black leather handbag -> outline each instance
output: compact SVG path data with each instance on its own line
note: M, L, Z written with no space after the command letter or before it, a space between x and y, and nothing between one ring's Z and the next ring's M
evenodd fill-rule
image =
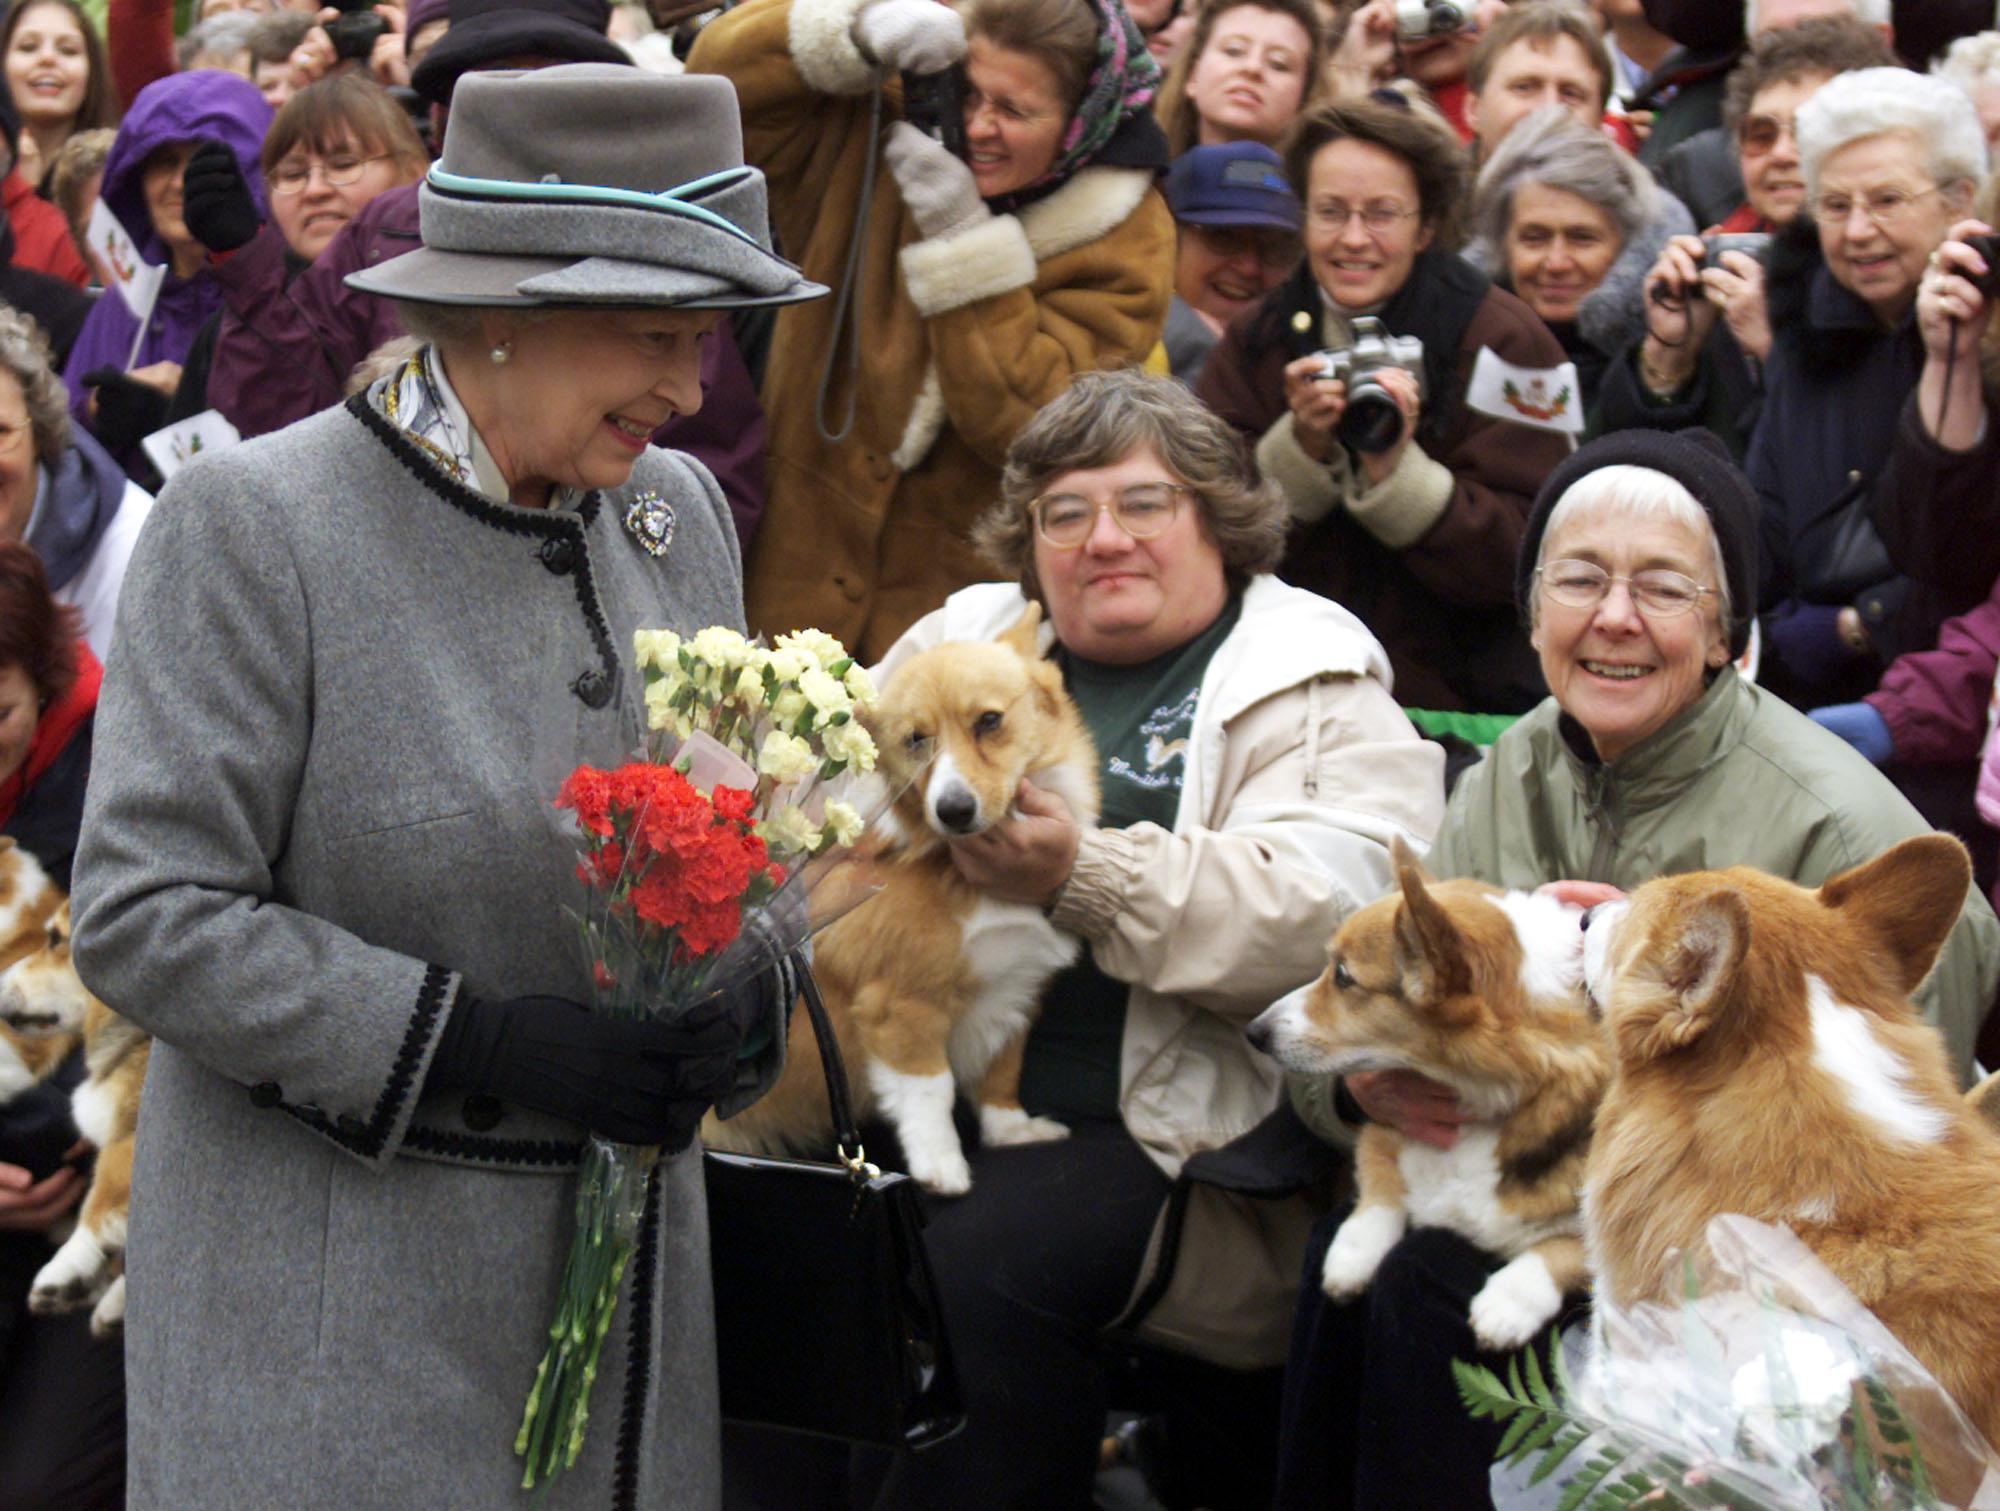
M921 1449L948 1438L964 1424L962 1399L922 1234L923 1216L916 1185L906 1174L881 1171L863 1160L841 1057L815 982L803 971L802 994L819 1046L835 1128L837 1164L709 1151L705 1159L722 1417L728 1421L902 1449Z

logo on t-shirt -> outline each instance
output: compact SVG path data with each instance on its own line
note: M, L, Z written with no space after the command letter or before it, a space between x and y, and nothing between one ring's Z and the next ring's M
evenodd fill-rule
M1106 775L1150 790L1177 789L1182 785L1187 746L1200 693L1199 684L1177 701L1157 707L1139 723L1138 732L1145 740L1143 770L1117 752L1106 762Z

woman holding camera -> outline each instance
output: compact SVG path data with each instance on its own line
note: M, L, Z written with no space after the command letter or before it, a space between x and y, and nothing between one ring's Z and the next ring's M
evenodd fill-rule
M765 170L778 241L811 278L851 292L810 313L797 306L777 318L762 395L769 424L766 510L745 575L750 625L775 632L813 623L872 660L951 591L990 575L970 540L971 524L998 490L1000 463L1013 436L1080 371L1139 364L1157 344L1172 291L1174 226L1153 179L1166 163L1165 142L1147 110L1159 70L1118 0L965 0L959 9L929 0L748 0L702 30L689 68L727 74L741 98L746 157ZM963 125L963 157L903 119L890 126L873 174L883 124L907 110L898 73L934 97L943 85L945 124Z
M1252 443L1259 471L1283 489L1297 525L1280 575L1344 604L1365 622L1390 653L1398 699L1410 707L1525 711L1540 694L1534 661L1513 631L1509 568L1533 495L1570 447L1564 435L1474 411L1466 401L1472 371L1484 351L1519 372L1555 370L1565 359L1561 346L1529 309L1450 252L1466 185L1465 156L1455 140L1405 109L1368 100L1323 108L1305 120L1287 155L1287 170L1306 207L1305 257L1299 269L1252 314L1234 326L1211 355L1197 392Z

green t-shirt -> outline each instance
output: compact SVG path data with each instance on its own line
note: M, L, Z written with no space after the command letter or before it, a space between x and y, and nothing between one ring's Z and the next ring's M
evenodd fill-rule
M1187 741L1191 736L1202 682L1213 654L1233 630L1241 613L1240 595L1232 594L1214 624L1193 640L1146 663L1125 666L1101 665L1059 649L1055 658L1097 744L1102 801L1099 827L1119 828L1146 821L1171 830L1179 807ZM1129 985L1101 972L1087 950L1078 962L1059 974L1044 992L1042 1012L1030 1034L1023 1063L1021 1094L1026 1111L1067 1121L1117 1118L1121 1043Z

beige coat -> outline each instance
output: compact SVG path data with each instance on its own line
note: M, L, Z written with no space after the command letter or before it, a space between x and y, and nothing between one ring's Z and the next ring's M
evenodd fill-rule
M1241 1028L1274 1000L1319 974L1328 938L1348 914L1388 889L1391 835L1424 850L1443 819L1442 752L1419 738L1390 696L1387 657L1358 619L1329 601L1261 575L1245 592L1241 619L1209 664L1190 737L1179 809L1172 832L1151 824L1083 832L1074 871L1051 908L1054 922L1088 940L1099 968L1131 984L1121 1056L1120 1107L1127 1130L1169 1177L1190 1155L1226 1144L1262 1121L1279 1099L1283 1074L1243 1038ZM1174 1346L1241 1367L1281 1361L1308 1214L1292 1203L1198 1202L1175 1286L1148 1320L1147 1331ZM1025 603L1017 587L995 584L964 589L910 630L885 658L882 673L918 649L946 640L990 638L1017 618ZM1189 1268L1190 1247L1218 1258L1219 1268Z
M885 164L878 162L854 292L860 338L858 377L850 384L843 363L827 401L830 421L853 405L854 432L838 444L820 435L816 412L837 312L838 297L792 306L778 313L761 393L768 422L766 507L746 565L746 608L751 628L774 633L808 625L828 631L871 661L954 589L995 575L970 544L970 526L996 495L1003 457L1015 434L1080 371L1139 365L1158 343L1171 293L1174 225L1148 169L1088 165L1048 196L944 237L924 239ZM728 75L742 100L745 157L767 174L771 219L782 250L815 279L837 289L853 242L880 78L854 46L849 29L862 0L747 0L703 29L688 67ZM883 124L900 114L892 78Z

